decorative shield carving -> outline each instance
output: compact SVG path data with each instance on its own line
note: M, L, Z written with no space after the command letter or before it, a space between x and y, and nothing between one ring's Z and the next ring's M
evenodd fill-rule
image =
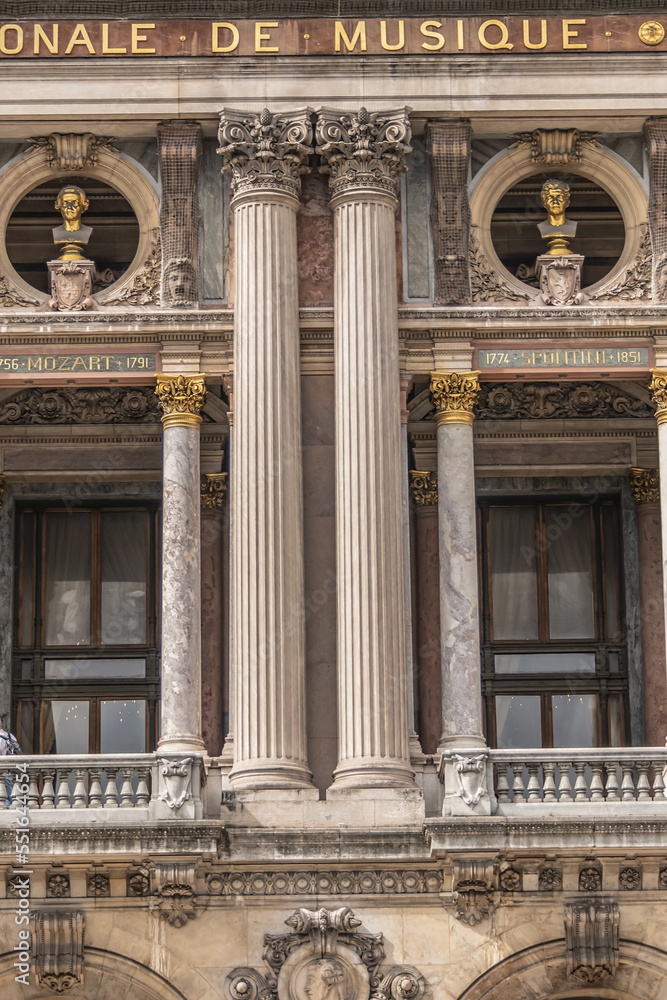
M566 305L581 304L587 300L581 291L581 270L584 258L582 255L572 254L551 255L545 254L537 257L537 266L539 275L540 291L538 302L547 305Z
M192 757L179 760L160 759L160 773L165 788L158 797L163 801L173 810L178 810L190 796L191 769Z
M465 756L454 754L456 761L456 771L460 785L460 796L467 805L475 806L480 801L485 791L486 763L488 755L484 754L473 756Z
M95 268L94 262L89 260L71 260L61 261L48 261L51 289L51 297L40 309L40 311L99 311L101 307L92 299L92 286Z

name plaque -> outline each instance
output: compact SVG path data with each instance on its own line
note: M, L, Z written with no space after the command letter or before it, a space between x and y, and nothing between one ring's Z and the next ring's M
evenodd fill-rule
M103 375L114 373L123 373L142 374L156 372L156 355L152 353L92 354L93 353L73 354L48 354L10 355L0 356L0 375L33 375L37 374L56 375L64 373L83 375L92 373Z
M573 370L592 369L599 370L603 369L647 371L650 366L649 347L562 347L555 348L527 349L479 349L475 366L479 371L525 371L545 373L556 370L561 373Z

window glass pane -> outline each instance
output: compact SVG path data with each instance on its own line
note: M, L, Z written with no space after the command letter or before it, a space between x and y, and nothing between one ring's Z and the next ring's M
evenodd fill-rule
M594 638L593 562L590 511L585 508L579 517L571 516L566 506L548 506L546 510L546 542L548 546L548 574L550 635L551 639Z
M20 641L23 646L32 646L34 611L34 543L35 515L31 512L24 512L22 521L21 579L20 583L21 591L20 605L21 609L21 637Z
M620 694L611 694L608 699L609 746L618 747L623 746L622 700Z
M48 513L45 519L46 531L45 568L46 572L45 633L47 645L88 645L90 641L90 514L84 512L66 513Z
M17 736L22 749L24 753L32 753L33 729L33 707L31 703L23 701L19 706L19 724Z
M145 669L146 661L142 659L91 659L77 658L64 660L46 659L44 663L45 678L50 679L62 679L75 680L79 678L111 679L116 678L145 677Z
M44 702L42 706L42 752L46 754L76 754L89 752L89 704L88 700L66 701L54 700Z
M506 695L498 695L495 699L497 745L498 749L508 749L534 747L542 747L541 716L540 696Z
M579 673L594 674L596 667L594 653L528 653L524 654L495 654L495 673L511 674L542 673Z
M603 537L604 582L605 590L605 608L607 637L612 640L620 640L619 578L620 574L620 557L618 549L618 537L616 527L616 510L610 505L603 505L602 510Z
M102 615L101 638L102 644L122 645L146 643L147 542L148 538L148 513L144 511L119 511L102 513Z
M535 507L493 507L489 513L489 527L493 622L493 635L495 639L536 639L538 635L537 586L535 539Z
M593 694L572 694L568 695L552 695L552 702L554 747L594 747L598 745L597 732L597 696Z
M142 700L128 700L106 700L100 702L100 753L129 753L146 752L146 702Z

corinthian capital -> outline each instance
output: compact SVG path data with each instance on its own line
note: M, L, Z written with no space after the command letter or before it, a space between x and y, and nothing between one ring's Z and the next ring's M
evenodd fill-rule
M649 387L653 395L653 401L656 405L656 412L655 414L658 425L667 421L667 369L652 369L651 373L653 377Z
M480 388L478 378L479 372L448 373L438 372L431 372L430 392L436 408L436 423L472 423L474 419L473 409Z
M659 483L659 471L655 469L630 468L630 484L634 500L637 504L656 503L660 500Z
M201 375L187 376L183 375L157 375L156 393L159 404L163 410L162 422L165 427L172 426L199 426L202 420L201 413L206 397L205 376Z
M301 184L300 176L308 171L307 158L313 152L312 143L311 108L301 109L275 114L266 109L257 114L225 109L221 112L218 134L220 145L217 151L223 158L222 172L232 176L232 190L235 195L258 189L282 190L298 198Z
M410 484L413 500L416 506L432 506L437 505L438 500L437 479L437 473L429 471L410 471Z
M319 110L316 131L316 149L327 162L321 169L330 173L330 189L333 196L355 188L373 188L395 196L398 174L406 169L402 159L411 149L409 144L411 133L407 107L371 113L362 107L357 114L326 108Z

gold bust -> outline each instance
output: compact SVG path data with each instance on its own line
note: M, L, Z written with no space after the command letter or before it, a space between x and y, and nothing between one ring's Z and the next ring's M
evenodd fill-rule
M82 216L89 206L89 201L83 189L75 185L66 185L59 192L55 202L55 208L60 212L62 219L62 224L52 230L54 244L66 244L59 259L83 259L81 247L87 245L94 228L82 224Z
M538 228L542 237L549 240L547 253L551 255L569 254L569 241L564 237L572 237L576 235L577 223L566 218L565 212L570 202L570 188L566 182L553 178L548 178L543 184L541 192L541 200L547 212L547 220L539 224Z

